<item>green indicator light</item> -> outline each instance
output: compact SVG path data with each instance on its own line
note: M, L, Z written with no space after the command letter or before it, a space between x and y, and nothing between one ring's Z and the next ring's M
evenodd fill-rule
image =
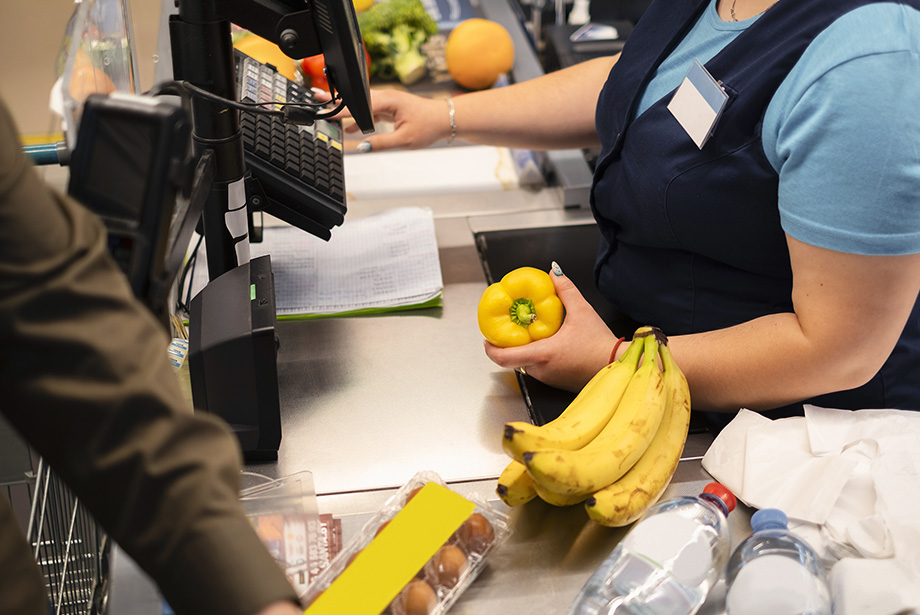
M251 284L250 288L251 300L255 300L256 298L256 288L255 284Z

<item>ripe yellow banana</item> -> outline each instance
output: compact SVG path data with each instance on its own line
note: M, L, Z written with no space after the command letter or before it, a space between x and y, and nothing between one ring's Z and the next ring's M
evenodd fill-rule
M536 497L533 480L522 463L512 460L499 476L496 492L505 504L512 507L525 504Z
M570 506L582 503L590 496L582 494L573 496L557 494L544 488L538 483L534 482L534 488L537 496L543 501L553 506L562 507Z
M551 422L538 426L524 422L512 422L505 425L502 441L503 450L514 459L522 462L524 452L548 449L576 450L584 446L598 435L611 418L622 398L630 379L637 370L643 347L641 343L631 345L620 359L604 367L592 378L559 416ZM641 327L635 335L651 332L651 327Z
M645 335L643 363L632 377L614 415L598 436L582 448L574 451L557 449L524 452L523 460L531 476L544 488L562 495L591 494L612 483L626 473L646 451L662 420L666 399L663 377L658 365L658 343L655 333Z
M686 441L691 415L690 393L686 378L675 362L667 345L662 343L659 350L663 366L663 376L667 392L667 405L664 417L647 451L626 474L615 482L597 492L584 503L589 516L601 525L612 527L622 527L639 519L660 497L670 482L677 467Z

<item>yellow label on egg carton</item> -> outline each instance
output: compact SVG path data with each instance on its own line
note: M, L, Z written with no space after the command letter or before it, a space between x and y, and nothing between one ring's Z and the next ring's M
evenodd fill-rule
M303 615L379 615L426 563L475 510L475 504L438 483L429 482L405 505L329 586L305 611Z

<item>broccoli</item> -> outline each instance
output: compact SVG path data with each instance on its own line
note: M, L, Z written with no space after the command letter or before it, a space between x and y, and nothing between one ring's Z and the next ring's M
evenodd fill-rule
M385 80L399 79L404 85L410 85L421 79L426 73L426 59L420 50L421 45L433 34L437 33L437 24L428 13L420 0L378 0L371 8L357 15L359 26L366 49L371 58L371 73Z

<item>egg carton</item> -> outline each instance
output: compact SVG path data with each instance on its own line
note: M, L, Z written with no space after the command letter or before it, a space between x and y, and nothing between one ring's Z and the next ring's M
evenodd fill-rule
M489 555L507 539L511 531L509 516L496 510L487 502L465 496L461 496L473 506L472 511L447 540L431 552L423 552L429 558L410 580L387 588L384 592L390 601L380 610L370 607L359 596L355 596L356 603L351 605L336 601L336 607L358 615L444 615L481 572ZM307 615L334 612L326 605L322 605L318 600L336 581L361 552L373 543L381 532L404 508L411 499L428 483L435 483L446 489L450 489L439 475L433 472L420 472L399 489L374 515L317 578L309 586L301 598Z

